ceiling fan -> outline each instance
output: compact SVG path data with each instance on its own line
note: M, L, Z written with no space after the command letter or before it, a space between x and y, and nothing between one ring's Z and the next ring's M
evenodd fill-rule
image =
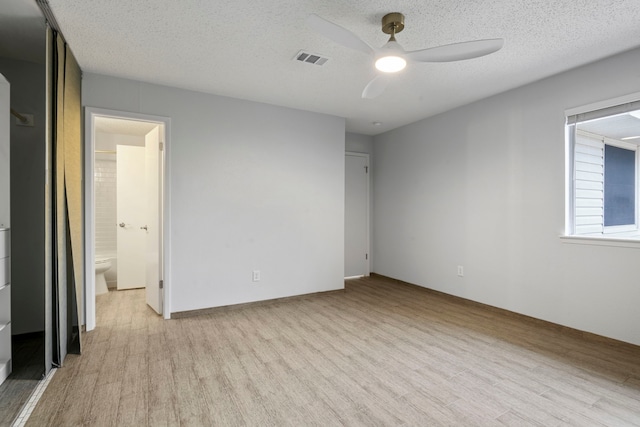
M362 94L362 98L372 99L382 94L390 80L390 75L404 69L408 62L450 62L475 58L487 55L497 51L502 48L504 40L500 38L494 39L486 39L456 43L406 52L395 39L395 35L404 29L404 17L402 13L395 12L385 15L382 19L382 31L386 34L391 34L387 44L378 49L373 48L359 37L350 31L315 14L309 15L306 20L309 27L318 33L343 46L374 56L376 69L382 72L367 84Z

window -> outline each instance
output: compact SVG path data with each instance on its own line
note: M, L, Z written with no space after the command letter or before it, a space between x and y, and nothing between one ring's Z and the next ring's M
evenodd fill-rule
M567 117L568 119L569 165L571 169L570 174L567 234L580 236L607 237L640 238L638 205L640 190L639 171L640 155L640 101Z
M635 197L636 188L635 184L636 178L636 146L630 149L618 147L614 145L605 144L604 157L604 224L605 228L613 226L621 226L636 225L636 195Z

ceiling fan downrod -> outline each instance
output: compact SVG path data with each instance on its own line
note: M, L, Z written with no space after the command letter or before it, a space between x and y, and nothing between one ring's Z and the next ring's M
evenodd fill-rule
M395 34L400 33L404 28L404 14L397 12L384 15L382 19L382 31L386 34L390 34L390 38L389 41L396 41Z

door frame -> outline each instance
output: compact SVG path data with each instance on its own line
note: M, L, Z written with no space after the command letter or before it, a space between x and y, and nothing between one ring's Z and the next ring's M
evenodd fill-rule
M366 242L368 257L366 261L366 271L364 277L370 276L371 272L371 261L372 257L371 242L371 226L372 228L371 219L371 195L370 197L372 182L372 170L371 166L370 155L367 153L345 151L345 156L352 156L366 158L368 170L367 175L367 190L366 188L367 212L366 218L367 224L367 229ZM348 279L353 277L344 277ZM363 277L361 276L353 276L356 277ZM346 167L346 161L345 163L345 169Z
M171 309L170 302L171 298L171 226L170 155L171 118L166 117L91 107L84 107L84 143L85 152L84 167L85 195L85 252L84 256L85 268L85 299L84 322L86 331L93 330L96 326L95 268L94 264L95 252L95 223L94 212L95 200L94 177L95 153L95 118L104 117L156 123L164 127L164 135L160 135L163 143L162 173L161 178L163 187L161 216L162 222L162 241L160 251L160 280L163 280L162 305L162 316L166 319L170 319Z

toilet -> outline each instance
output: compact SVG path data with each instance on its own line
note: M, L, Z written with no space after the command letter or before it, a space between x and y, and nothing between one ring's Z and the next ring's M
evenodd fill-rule
M96 258L95 263L95 276L96 274L95 283L95 291L96 295L99 295L108 293L108 290L105 278L104 273L112 267L110 258Z

